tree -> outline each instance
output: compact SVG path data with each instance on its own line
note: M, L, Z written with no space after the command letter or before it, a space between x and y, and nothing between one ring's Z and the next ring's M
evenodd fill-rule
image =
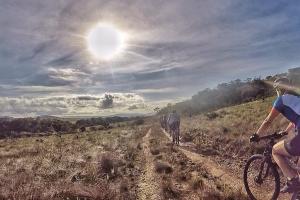
M154 111L157 113L161 110L159 109L161 108L157 107L153 109L155 110Z
M113 98L114 98L113 96L109 94L105 94L104 100L102 102L101 108L105 109L110 108L114 107L113 106Z

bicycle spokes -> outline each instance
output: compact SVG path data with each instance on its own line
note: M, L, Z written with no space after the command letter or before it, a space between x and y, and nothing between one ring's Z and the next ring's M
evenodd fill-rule
M245 173L244 179L246 188L248 194L251 199L263 200L270 199L278 195L280 185L279 184L279 177L275 167L273 164L268 162L265 157L261 155L257 155L252 158L247 162L244 173Z

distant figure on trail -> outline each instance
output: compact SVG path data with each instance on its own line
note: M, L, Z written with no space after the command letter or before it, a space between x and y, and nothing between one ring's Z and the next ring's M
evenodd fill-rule
M167 117L164 113L160 118L160 123L162 128L167 131Z
M171 135L172 137L173 143L177 144L178 146L179 144L180 127L180 117L176 112L176 110L173 110L172 113L170 113L167 120L167 124Z
M286 158L293 156L300 156L300 99L299 95L295 92L293 87L290 83L289 79L285 78L277 78L274 83L273 86L277 93L277 98L273 105L272 109L269 114L263 122L257 132L251 136L251 141L259 141L260 137L259 136L266 132L266 131L271 125L275 118L281 114L290 121L289 125L286 127L285 132L288 132L294 129L295 134L290 138L283 140L274 145L272 150L272 154L275 161L278 165L287 179L287 183L281 190L281 192L286 193L286 192L291 193L295 191L300 189L300 181L299 176L296 170L290 167Z

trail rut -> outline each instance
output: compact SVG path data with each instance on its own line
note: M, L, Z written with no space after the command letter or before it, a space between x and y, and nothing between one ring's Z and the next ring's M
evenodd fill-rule
M207 171L209 173L217 178L218 178L225 184L229 186L236 191L240 191L244 194L247 195L245 190L244 189L244 184L242 179L236 177L231 173L229 172L223 167L216 162L199 154L192 152L192 151L196 149L195 144L190 142L188 143L180 142L180 146L178 148L181 152L185 154L189 159L196 163L201 164ZM291 198L290 195L286 194L280 194L278 198L278 199L283 200L288 200ZM164 135L171 141L172 141L172 139L168 133L165 130L161 129ZM264 193L261 191L262 198L264 198Z
M153 158L150 152L149 144L149 140L151 132L151 127L145 136L144 135L143 142L143 150L145 161L144 170L142 175L139 179L139 183L138 184L139 188L138 191L138 199L145 200L162 200L161 195L159 182L159 178L155 172L154 171L154 167Z
M185 149L188 148L195 148L195 146L191 143L181 143L180 141L180 145L178 149L183 153L191 160L196 163L201 164L207 171L208 172L215 177L219 178L223 183L229 186L233 189L237 191L241 191L245 194L243 190L243 181L231 175L223 169L220 165L213 161L203 156ZM162 131L165 135L167 137L171 140L171 139L170 135L163 130Z

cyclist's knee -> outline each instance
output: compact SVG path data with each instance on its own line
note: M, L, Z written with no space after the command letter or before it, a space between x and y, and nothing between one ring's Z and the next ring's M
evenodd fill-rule
M272 149L272 154L273 158L279 155L278 154L278 153L276 148L274 146Z
M282 140L281 142L279 142L273 146L272 151L272 155L275 156L273 155L278 156L288 156L288 154L284 146L284 144Z

